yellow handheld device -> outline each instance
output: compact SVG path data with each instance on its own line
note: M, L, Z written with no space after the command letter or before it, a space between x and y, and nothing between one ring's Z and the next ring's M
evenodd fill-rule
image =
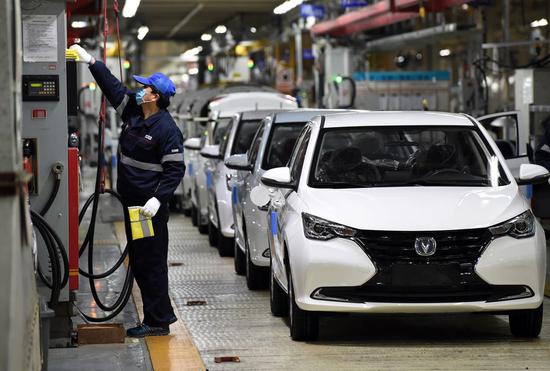
M141 214L140 211L141 207L137 206L128 207L130 219L132 238L134 240L154 236L154 232L152 223L152 219Z

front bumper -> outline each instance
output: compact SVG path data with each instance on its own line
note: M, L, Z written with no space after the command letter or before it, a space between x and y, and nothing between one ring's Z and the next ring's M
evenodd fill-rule
M289 251L297 303L300 308L311 311L346 312L395 313L481 312L486 311L494 312L537 308L543 301L546 266L546 255L545 238L541 227L537 224L537 231L534 237L523 239L503 237L490 241L481 254L474 268L474 274L485 289L493 290L493 292L476 297L474 292L465 291L466 296L451 296L447 301L445 295L434 296L429 287L423 287L424 292L430 294L422 299L407 294L393 296L383 295L381 299L371 292L363 296L361 302L361 295L353 295L349 293L367 287L379 278L378 269L366 252L354 241L342 239L334 239L326 242L310 240L295 234L293 239L296 249L289 244ZM526 291L524 298L496 301L492 299ZM434 292L442 289L433 287Z

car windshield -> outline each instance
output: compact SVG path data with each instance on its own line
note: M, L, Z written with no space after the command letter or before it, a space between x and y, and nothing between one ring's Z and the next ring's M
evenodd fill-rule
M344 188L355 188L385 186L464 186L487 187L510 184L497 158L474 127L436 127L432 126L382 127L328 129L321 133L318 143L310 177L309 185L313 187Z
M306 123L302 122L303 123L274 124L272 132L268 140L262 166L264 170L268 170L272 168L286 166L292 153L294 146L299 135Z
M222 143L227 128L232 119L233 118L219 118L215 126L213 133L213 143L214 145L218 145Z
M231 155L236 154L242 154L247 152L250 147L255 134L259 126L260 126L261 120L250 120L241 122L237 130L233 146L231 150Z

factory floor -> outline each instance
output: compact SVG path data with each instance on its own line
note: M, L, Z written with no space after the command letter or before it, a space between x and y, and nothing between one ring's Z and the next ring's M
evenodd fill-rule
M413 315L380 315L329 317L322 319L319 341L303 343L294 342L289 338L288 320L270 316L268 291L248 291L243 277L235 275L232 258L221 258L215 249L209 246L207 236L199 234L189 219L179 214L172 214L169 223L170 238L169 265L170 295L179 319L171 328L171 335L164 337L149 337L144 340L126 339L126 344L108 345L88 345L67 349L50 349L50 370L81 370L280 370L363 370L372 369L433 370L550 370L550 299L545 299L546 308L541 336L533 340L513 338L508 330L508 317L481 314ZM106 233L103 247L116 240L123 247L125 242L122 223L108 215L103 218L102 227ZM125 313L112 321L122 323L127 327L140 320L139 292L134 289L133 301L128 304ZM92 304L83 283L77 304L84 309ZM229 362L215 363L216 357L226 357ZM104 285L116 291L116 282L112 281ZM107 253L97 260L100 265L103 258L114 258Z

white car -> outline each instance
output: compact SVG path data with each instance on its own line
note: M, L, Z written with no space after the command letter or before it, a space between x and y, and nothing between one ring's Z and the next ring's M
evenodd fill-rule
M208 207L209 211L209 241L212 246L217 246L220 256L232 256L234 252L234 226L231 202L231 178L237 173L227 168L223 161L232 155L246 153L263 118L277 110L258 110L236 113L225 132L224 138L220 145L207 146L201 151L201 155L211 160L211 168L207 168L207 180L209 199Z
M209 113L209 119L205 133L206 139L203 145L218 146L222 143L227 129L232 121L235 114L242 111L272 109L292 109L297 108L296 99L290 96L272 92L256 92L238 92L221 95L211 100L208 107ZM214 159L208 160L201 156L197 162L195 170L195 185L193 189L195 196L198 213L198 225L200 233L207 233L209 224L218 222L210 215L214 215L214 202L209 212L209 195L207 190L213 186L211 172L217 165L218 160ZM225 200L229 201L228 208L229 214L221 210L222 224L222 235L230 240L228 241L221 240L225 246L232 245L234 234L232 226L232 218L223 218L226 214L230 216L230 196L218 199L218 208L222 207Z
M537 337L541 329L546 266L546 243L543 229L532 213L518 185L548 181L548 171L538 165L522 164L516 180L494 141L481 124L467 115L420 112L367 112L316 117L301 133L288 166L271 169L264 174L254 202L260 205L270 203L271 309L274 315L290 315L290 333L294 340L314 339L318 332L318 317L321 312L392 313L490 312L509 314L510 331L516 336Z
M245 155L233 155L225 161L227 167L234 170L239 170L237 177L232 183L232 207L235 226L235 249L234 257L236 274L246 274L247 287L252 290L264 288L268 286L269 260L269 247L265 237L267 229L266 218L267 208L257 208L250 200L250 193L252 189L260 184L260 179L264 172L272 168L286 165L299 134L308 121L315 116L322 114L341 112L347 112L342 110L329 110L302 109L290 111L274 113L266 117L262 122L253 140L249 150Z

